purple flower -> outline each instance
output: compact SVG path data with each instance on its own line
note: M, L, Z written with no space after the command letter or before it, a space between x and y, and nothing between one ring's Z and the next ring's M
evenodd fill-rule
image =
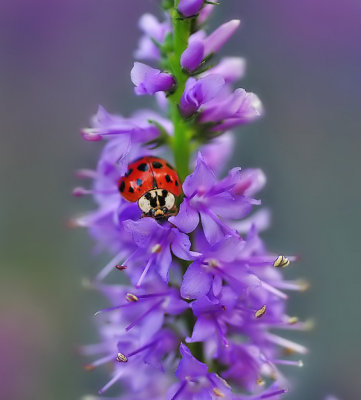
M109 113L100 105L96 114L92 119L92 127L83 129L82 134L84 138L89 141L98 141L104 138L111 138L120 135L127 135L132 136L132 140L137 143L146 142L155 139L159 134L159 129L153 124L149 123L150 119L158 120L160 122L165 120L153 112L146 111L136 113L130 118L125 118L119 115L114 115Z
M183 53L181 57L181 64L183 68L189 72L192 72L196 70L200 65L204 57L204 44L200 41L195 40L191 42L190 42L187 48Z
M175 83L174 78L169 74L162 72L159 70L138 62L135 62L133 68L131 72L131 79L135 86L135 93L138 95L145 95L147 94L152 95L160 91L170 91L173 87Z
M232 20L226 23L225 23L218 28L210 35L204 40L205 52L205 56L211 55L211 54L219 52L219 51L224 45L233 35L238 28L240 24L240 20Z
M194 262L189 266L184 276L181 288L181 294L183 298L190 299L196 299L209 294L212 288L211 296L219 296L222 289L222 279L224 279L223 273L224 265L235 261L242 249L244 245L243 241L239 238L231 236L227 236L216 244L212 246L206 245L202 248L202 255Z
M205 23L210 16L214 9L215 5L213 4L205 4L202 9L200 11L197 20L199 26Z
M168 21L160 22L151 14L144 14L139 21L139 27L144 33L139 42L138 47L135 53L135 57L138 59L154 60L158 60L161 56L159 46L163 44L164 41L167 34L172 30Z
M214 31L207 37L206 33L202 30L197 31L189 37L189 45L195 42L201 42L203 45L203 56L206 57L210 56L219 52L221 49L233 35L238 28L240 24L240 20L232 20L222 25Z
M169 224L161 225L155 220L151 218L144 218L139 221L128 220L123 223L125 229L131 237L137 248L137 254L134 256L136 264L140 266L134 265L132 261L128 260L129 272L132 276L132 279L139 287L150 270L154 269L164 281L168 282L168 274L172 261L172 253L182 260L190 260L194 257L190 251L190 242L189 237Z
M202 74L203 77L212 74L217 74L222 76L227 84L233 83L237 81L243 77L245 73L246 63L244 59L239 57L226 57L221 60L218 64L209 70Z
M225 83L223 78L219 75L209 75L205 77L198 80L191 78L188 79L185 90L180 102L180 108L182 112L185 116L190 116L195 112L202 106L206 104L212 100L216 98L217 94L221 91Z
M180 382L171 388L168 398L172 400L187 400L210 399L220 398L232 400L232 394L229 386L217 375L213 373L209 373L207 365L194 358L189 349L182 343L180 347L180 351L182 358L175 373Z
M199 12L203 5L203 0L180 0L178 4L178 11L185 17L190 17L198 13Z
M252 93L248 93L243 89L238 89L231 94L226 92L222 92L221 96L216 97L213 101L208 102L203 108L200 117L200 122L205 123L214 123L213 131L224 131L232 128L236 126L251 122L262 116L263 112L262 104L257 96Z
M170 218L170 222L175 225L184 232L188 233L194 231L201 220L203 229L207 240L211 243L215 243L223 238L225 234L238 237L238 234L227 226L222 220L241 219L249 213L253 205L259 204L260 202L244 195L243 191L235 189L240 185L243 180L243 175L239 168L232 169L226 178L218 182L214 173L205 162L201 154L199 154L196 167L193 173L187 177L183 185L183 190L186 197L180 207L179 214Z

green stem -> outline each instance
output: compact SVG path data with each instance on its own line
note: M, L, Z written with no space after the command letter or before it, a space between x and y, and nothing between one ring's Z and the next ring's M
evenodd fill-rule
M173 42L173 52L169 57L169 65L176 80L177 85L175 91L169 96L170 106L170 115L174 128L174 134L171 140L171 146L174 156L176 169L182 182L189 174L189 167L192 150L191 140L194 128L190 122L185 120L180 112L179 105L182 96L184 92L186 83L189 76L181 67L181 56L187 47L192 28L192 18L185 19L180 16L177 9L178 0L176 0L174 8L171 12L174 33ZM202 361L204 357L202 343L193 343L188 345L195 357ZM189 333L191 336L196 320L192 311L188 310L184 316ZM188 267L189 263L183 261L182 265L184 274Z
M182 19L175 7L171 13L174 32L174 37L173 41L174 51L169 59L169 63L172 70L172 73L176 80L177 84L176 90L168 97L171 105L171 118L174 128L174 135L171 142L171 146L173 151L175 161L175 165L180 178L182 182L189 173L189 167L191 152L190 140L192 135L192 129L182 116L179 109L179 102L184 91L188 75L182 70L180 61L182 54L188 45L188 41L191 31L191 19Z

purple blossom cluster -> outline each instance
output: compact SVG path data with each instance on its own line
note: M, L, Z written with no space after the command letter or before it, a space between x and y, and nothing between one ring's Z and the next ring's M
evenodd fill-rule
M298 354L307 353L304 347L280 335L281 331L306 329L308 324L288 315L286 309L287 291L303 290L305 286L301 281L285 281L280 270L296 259L269 252L258 233L269 225L269 213L261 207L257 195L267 181L261 170L234 168L224 174L224 166L230 159L234 145L234 137L230 129L254 121L262 115L262 104L256 95L241 88L234 90L233 85L244 76L245 60L235 57L217 59L219 51L241 24L236 19L224 24L208 35L203 28L215 5L201 0L179 0L174 8L174 2L164 2L165 18L162 22L150 14L142 15L139 25L143 33L135 54L136 60L130 75L137 95L155 95L158 111L142 110L127 118L109 113L101 106L91 122L91 127L81 131L85 140L105 142L96 169L78 171L79 178L90 179L90 190L80 186L73 191L75 196L92 195L97 206L95 210L74 219L74 224L87 228L95 241L97 251L108 251L112 256L90 284L108 299L110 306L96 313L95 319L100 335L99 343L82 347L83 353L91 358L85 369L91 370L103 364L111 367L111 377L99 391L99 397L113 386L119 386L118 400L207 400L224 399L233 400L280 399L289 387L281 369L286 365L301 366ZM136 202L130 202L121 196L118 187L120 179L126 175L129 163L143 156L161 157L188 171L187 176L181 175L183 194L179 200L179 214L160 222L150 217L144 217ZM180 133L187 137L185 143L195 150L188 160L176 156L181 149L177 143ZM180 46L179 29L188 29L187 42ZM152 66L139 62L147 60Z

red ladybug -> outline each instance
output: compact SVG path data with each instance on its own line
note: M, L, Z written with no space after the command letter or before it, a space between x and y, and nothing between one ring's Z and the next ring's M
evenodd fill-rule
M178 211L176 204L176 199L182 192L181 184L177 173L171 165L164 159L151 156L145 156L134 161L128 165L128 170L124 177L119 180L119 190L122 196L127 200L131 202L138 202L139 207L143 213L143 217L152 217L159 220L167 218L172 215L176 215Z

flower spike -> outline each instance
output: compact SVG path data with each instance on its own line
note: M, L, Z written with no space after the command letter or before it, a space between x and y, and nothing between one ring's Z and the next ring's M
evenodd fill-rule
M270 225L270 212L262 206L259 194L267 182L262 169L235 167L225 171L235 148L235 129L258 119L263 115L263 106L257 95L233 85L245 76L245 59L238 57L219 57L219 53L240 26L240 20L230 20L208 34L205 23L221 2L202 0L162 0L163 20L147 13L140 18L139 27L142 33L134 55L136 59L130 74L136 96L149 95L159 112L143 108L127 117L108 112L101 105L81 134L86 141L99 143L102 147L96 167L80 169L75 176L88 181L72 190L76 198L88 196L94 200L95 210L73 219L72 225L86 228L95 243L94 255L106 250L109 260L85 286L101 293L109 304L95 314L94 322L99 332L100 343L82 347L82 355L93 358L84 367L88 372L105 365L110 372L108 380L92 400L101 400L104 393L113 386L120 385L117 400L223 400L280 400L287 391L287 381L279 367L300 367L304 364L294 353L305 355L308 348L287 338L289 331L306 331L312 324L285 313L289 293L306 290L307 281L283 279L283 270L298 259L294 256L276 255L269 250L259 234Z

